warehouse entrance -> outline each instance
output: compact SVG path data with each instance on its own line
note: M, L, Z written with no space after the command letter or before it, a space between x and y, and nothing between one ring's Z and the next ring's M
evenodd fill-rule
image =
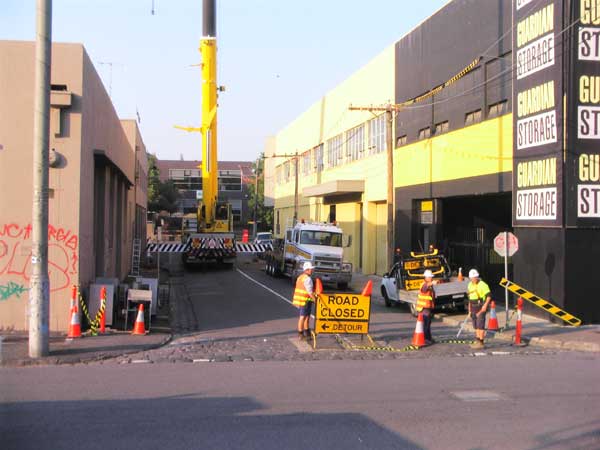
M504 259L497 255L493 248L493 239L501 231L512 231L512 197L511 192L470 196L445 198L441 200L442 206L441 236L443 237L440 247L448 257L454 269L462 268L465 275L469 268L476 267L494 291L494 287L504 274ZM512 262L509 257L509 277L512 276Z

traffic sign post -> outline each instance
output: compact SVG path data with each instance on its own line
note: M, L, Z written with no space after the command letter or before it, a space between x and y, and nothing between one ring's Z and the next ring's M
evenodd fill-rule
M369 331L370 309L371 297L353 293L333 293L331 294L323 293L317 297L314 329L315 335L322 334L353 334L366 335Z
M498 234L494 239L494 249L498 255L504 257L505 277L503 278L508 279L508 257L514 255L518 250L518 238L513 233L504 231ZM506 319L505 328L508 329L509 323L508 291L505 287L505 309Z

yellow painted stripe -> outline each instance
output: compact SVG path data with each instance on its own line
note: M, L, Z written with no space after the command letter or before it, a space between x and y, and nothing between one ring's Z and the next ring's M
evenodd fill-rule
M537 306L545 311L569 324L575 326L581 325L581 320L563 310L544 299L516 284L504 278L503 277L499 284L524 299Z

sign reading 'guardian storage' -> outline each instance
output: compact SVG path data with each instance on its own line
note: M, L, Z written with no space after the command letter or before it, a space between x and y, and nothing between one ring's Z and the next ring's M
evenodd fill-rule
M563 129L562 82L562 0L515 0L514 5L515 29L513 40L514 74L513 109L514 142L513 149L513 225L518 226L562 226L562 166Z
M566 218L568 227L600 227L600 0L578 0L572 2L571 18L570 22L578 24L572 30L571 62L573 66L570 72L570 83L568 91L569 117L573 118L569 123L567 150L567 164L568 170Z

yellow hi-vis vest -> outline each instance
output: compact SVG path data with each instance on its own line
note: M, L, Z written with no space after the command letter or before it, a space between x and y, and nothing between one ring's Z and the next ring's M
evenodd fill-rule
M470 301L475 302L485 302L486 298L490 293L490 288L486 283L481 280L476 284L469 282L468 287L468 296Z
M419 291L416 304L416 310L419 312L426 308L428 309L433 308L433 288L431 287L427 289L427 293L423 293L422 290L426 283L427 282L423 282Z
M305 306L306 302L310 300L311 296L304 286L304 282L308 274L302 273L297 279L293 299L293 305L298 306L296 307L301 307Z

